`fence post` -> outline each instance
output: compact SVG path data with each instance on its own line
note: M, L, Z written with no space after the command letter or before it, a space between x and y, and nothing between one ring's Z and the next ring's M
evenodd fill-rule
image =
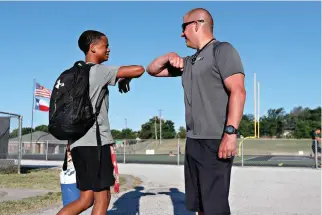
M123 162L125 165L126 161L125 155L126 149L125 150L126 145L126 140L124 140L123 144L124 142L123 147Z
M180 138L177 138L177 165L180 165Z
M18 151L18 174L22 173L21 172L20 170L21 168L21 164L22 154L21 156L22 148L22 115L20 115L18 116L19 124L19 136Z
M46 162L48 159L48 139L46 142Z
M242 168L244 165L244 144L242 141L241 147L242 161Z
M317 143L318 145L317 140L314 140L315 145L314 143L315 147L315 165L317 169L318 167L318 160L317 147Z

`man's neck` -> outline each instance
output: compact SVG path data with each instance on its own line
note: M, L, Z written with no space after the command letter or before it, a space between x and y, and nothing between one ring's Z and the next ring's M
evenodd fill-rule
M212 40L215 38L213 36L209 36L204 38L199 42L198 49L199 50L200 50Z

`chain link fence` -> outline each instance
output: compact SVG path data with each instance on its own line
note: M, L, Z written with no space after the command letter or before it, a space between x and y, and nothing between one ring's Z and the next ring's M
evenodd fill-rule
M320 168L321 164L321 152L320 144L315 144L309 139L257 139L249 137L237 140L237 154L234 159L234 165L241 166L264 166L287 167L297 167ZM162 139L162 141L154 139L115 139L117 158L118 163L164 164L183 165L184 159L186 139ZM45 160L49 161L54 160L59 161L63 161L67 142L63 141L59 141L47 133L38 131L33 133L31 142L30 134L23 135L21 139L22 151L21 158L25 160ZM17 155L19 139L14 138L9 140L10 149L9 158L13 159L17 159Z
M248 137L238 141L238 148L237 150L238 154L235 159L235 163L242 166L260 166L297 167L320 168L321 166L321 150L320 145L317 141L309 139L260 139L252 137Z
M126 139L122 140L116 140L116 144L117 158L118 162L125 163L138 163L161 164L173 164L182 165L184 161L184 156L183 156L185 145L185 140L181 139L163 139L160 145L160 140L150 139L145 139L143 140L139 139L133 140Z
M22 149L21 145L22 129L22 116L17 114L4 112L0 112L0 172L5 173L18 172L16 173L20 174L21 160L21 153ZM9 140L13 135L16 136L16 142L12 143Z

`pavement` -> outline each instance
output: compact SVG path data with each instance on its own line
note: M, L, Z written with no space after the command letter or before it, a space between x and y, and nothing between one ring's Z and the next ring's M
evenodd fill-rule
M316 169L301 168L273 167L237 167L233 166L230 196L230 202L232 215L317 215L321 215L321 171ZM184 200L184 183L183 166L165 165L135 164L119 164L119 170L121 174L128 174L136 176L142 179L143 183L140 187L129 191L113 195L111 201L107 215L115 215L119 214L134 215L194 215L195 213L190 212L185 209ZM61 207L48 209L37 213L27 215L56 215ZM91 215L91 208L81 214L84 215Z
M46 194L47 192L48 194L48 190L40 190L30 189L12 188L0 188L0 202L14 200L20 200L25 198L37 196Z

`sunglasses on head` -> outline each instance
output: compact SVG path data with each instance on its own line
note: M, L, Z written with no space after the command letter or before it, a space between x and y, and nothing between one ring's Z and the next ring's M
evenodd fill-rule
M197 22L202 22L203 24L204 20L193 20L195 21L191 21L189 22L183 23L181 27L182 27L182 32L184 32L186 27L191 24Z

